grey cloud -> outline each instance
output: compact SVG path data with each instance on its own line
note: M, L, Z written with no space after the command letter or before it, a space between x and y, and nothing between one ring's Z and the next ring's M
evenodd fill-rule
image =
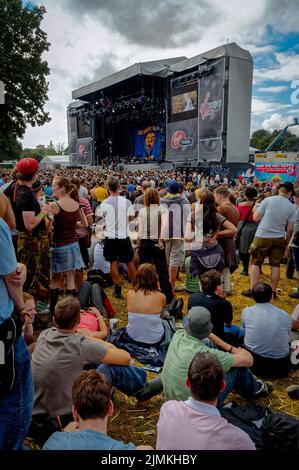
M205 27L210 27L212 19L221 20L219 11L210 5L207 0L166 0L162 1L156 0L90 0L87 2L84 0L62 0L61 4L67 11L80 17L89 16L96 16L100 19L102 23L110 25L112 29L118 32L130 42L146 46L157 47L177 47L190 42L201 39L204 34Z
M116 55L112 53L113 54L107 54L102 57L100 63L96 64L94 68L91 69L80 75L77 80L74 84L74 89L92 82L99 80L117 71L116 67L114 67L113 62L116 58Z

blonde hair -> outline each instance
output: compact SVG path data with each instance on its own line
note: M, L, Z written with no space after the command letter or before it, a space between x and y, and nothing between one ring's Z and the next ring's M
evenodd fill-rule
M199 188L195 190L195 194L196 200L201 202L202 199L204 195L208 190L204 188Z
M23 292L23 299L24 303L25 303L30 300L34 300L34 297L30 294L26 292Z

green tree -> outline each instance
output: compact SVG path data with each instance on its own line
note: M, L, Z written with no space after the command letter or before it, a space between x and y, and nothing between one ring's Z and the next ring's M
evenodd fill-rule
M250 140L250 146L262 150L266 147L264 147L264 143L269 140L271 135L270 132L267 131L263 129L261 129L254 132L253 133Z
M39 148L33 149L29 148L25 148L22 153L21 156L21 158L29 158L29 157L37 159L39 161L41 161L44 157L45 156L42 150L38 149Z
M0 161L7 160L14 160L19 159L22 153L22 145L14 136L10 135L6 136L5 136L1 139L0 148Z
M17 138L22 138L28 124L35 126L41 126L50 121L49 114L44 110L44 106L48 99L48 83L46 78L50 71L47 63L42 57L43 53L49 49L46 33L39 27L46 11L44 7L31 6L23 8L21 0L0 0L0 80L5 84L5 103L0 105L0 147L13 136Z
M265 130L261 129L254 132L251 137L250 144L251 146L259 149L262 151L264 151L270 143L274 141L278 134L279 134L280 130L275 130L271 133ZM288 131L274 144L270 151L299 152L299 138L295 135Z

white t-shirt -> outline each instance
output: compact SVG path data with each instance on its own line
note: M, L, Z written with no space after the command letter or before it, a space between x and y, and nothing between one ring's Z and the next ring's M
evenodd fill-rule
M256 237L265 238L285 238L285 229L288 222L296 222L296 206L289 201L285 196L272 196L264 199L258 208L257 211L262 217L255 235Z
M107 238L116 239L126 239L129 234L129 217L133 217L135 214L133 207L130 201L125 198L121 196L110 196L101 204L99 213L98 213L100 217L104 217L105 224L105 228L104 233Z

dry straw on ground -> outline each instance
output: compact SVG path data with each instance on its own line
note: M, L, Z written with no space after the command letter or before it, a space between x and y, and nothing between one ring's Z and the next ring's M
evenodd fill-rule
M132 442L137 445L143 444L147 444L155 447L156 441L156 426L159 416L159 412L163 402L163 396L162 394L152 399L148 402L144 404L138 404L135 399L126 396L120 392L116 392L114 396L114 405L115 409L113 417L109 420L108 432L111 437L128 442ZM273 412L282 411L294 417L299 417L299 402L289 398L284 389L289 385L294 384L299 384L299 368L290 374L287 378L273 381L274 387L274 391L268 398L257 401L265 406L268 406ZM234 273L232 278L233 288L233 294L229 299L233 305L234 311L234 323L239 324L241 311L245 306L254 304L252 300L242 296L241 292L249 287L249 278L240 275L239 270ZM282 271L282 279L279 285L280 290L275 305L291 314L295 306L297 305L297 301L288 297L288 295L297 285L297 280L288 280L285 276L285 270L283 266ZM123 291L123 299L119 300L113 298L112 293L112 288L107 289L107 293L111 299L120 321L118 327L124 327L127 322L126 295L129 285L126 281ZM245 403L239 395L231 394L228 400L233 400L239 403ZM184 298L184 311L185 313L188 301L188 294L181 292L177 295ZM267 266L262 268L264 273L263 280L268 281L270 270ZM30 448L36 448L35 443L28 439L27 443ZM179 283L183 283L184 274L181 274ZM148 378L153 378L156 374L148 373ZM137 360L134 364L138 365Z

